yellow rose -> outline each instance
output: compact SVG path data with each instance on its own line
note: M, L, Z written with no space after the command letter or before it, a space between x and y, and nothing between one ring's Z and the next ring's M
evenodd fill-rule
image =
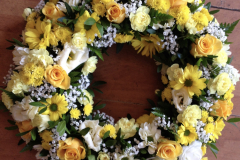
M218 100L218 102L217 102L212 106L211 107L212 111L210 113L211 115L216 116L222 117L226 120L228 119L226 118L232 114L233 104L229 103L225 100L226 101Z
M17 127L18 125L19 131L21 133L32 130L33 128L31 121L32 120L25 120L27 121L20 122L16 122ZM22 136L21 136L24 141L29 142L31 139L31 132L30 132L26 134Z
M109 155L103 152L99 152L97 159L98 160L110 160L110 159Z
M124 138L122 139L127 139L134 136L135 135L137 131L136 128L140 127L139 126L139 124L135 123L135 119L132 118L131 120L128 120L128 118L121 118L115 125L116 131L118 131L121 127L121 136L124 135Z
M109 21L112 22L117 23L121 23L125 18L125 8L120 9L122 8L117 3L113 1L114 2L110 2L106 4L107 14L107 16L106 16Z
M101 3L97 3L93 5L93 10L99 15L103 17L105 16L106 10L105 5Z
M156 116L155 115L151 113L150 115L145 114L139 117L136 121L139 125L146 122L148 123L152 123L152 122L155 118Z
M187 2L190 0L170 0L171 6L172 7L180 6L183 5L187 5Z
M71 81L70 77L67 75L66 71L62 69L62 67L58 65L54 65L54 66L49 65L46 69L45 73L45 77L47 81L55 87L59 87L59 88L67 90L68 88L69 90L70 85L70 81Z
M226 73L221 73L221 74L217 76L214 80L212 78L208 83L208 89L210 90L210 94L215 94L216 90L217 92L217 94L221 96L222 95L223 95L228 91L231 86L232 82L231 84L231 79L230 79L228 74Z
M192 48L190 52L195 58L198 57L207 57L209 55L216 55L221 50L223 46L221 41L215 37L208 34L205 36L200 37L200 39L196 39L196 42L192 44Z
M159 143L157 147L157 153L156 155L161 158L167 160L174 160L180 155L181 155L183 150L180 144L175 141L173 141L163 138L161 138Z
M182 122L186 122L193 126L194 127L196 126L198 118L199 119L201 119L201 110L199 106L195 105L191 105L189 106L184 110L183 114L179 114L177 118L178 120L178 121Z
M57 8L53 2L47 2L47 3L42 10L42 13L50 19L52 19L57 20L57 19L65 16L65 14L60 10L59 10L58 6Z
M85 30L81 30L81 31L74 34L73 33L72 44L76 47L82 49L86 47L87 45L86 41L87 43L87 38L84 36L86 35Z
M150 23L151 21L151 19L148 13L150 12L150 9L149 8L145 6L142 6L137 9L136 14L132 13L131 13L129 18L130 20L132 29L140 32L143 32L147 27Z
M61 160L80 160L85 158L86 156L86 152L83 144L79 139L71 137L70 137L63 141L59 140L59 149L57 151L57 155L60 159Z

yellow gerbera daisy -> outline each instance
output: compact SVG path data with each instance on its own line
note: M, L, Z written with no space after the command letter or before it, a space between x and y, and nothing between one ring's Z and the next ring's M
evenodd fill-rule
M162 46L161 40L156 34L152 34L149 36L143 36L141 37L141 41L140 41L137 39L133 39L132 42L132 46L136 49L134 50L138 50L138 53L142 51L142 55L144 56L144 55L148 57L149 55L151 59L153 54L154 56L156 51L159 52L163 49Z
M207 80L204 78L200 78L202 74L202 71L197 70L199 69L198 66L195 65L195 66L188 64L187 65L184 69L184 73L180 78L175 81L170 81L170 86L176 90L178 90L184 87L188 92L189 95L192 99L192 97L195 93L197 96L201 95L201 89L202 91L205 87L206 89L206 84L204 82Z
M68 110L67 105L68 107L68 104L66 100L65 101L65 97L64 95L56 94L51 98L46 99L47 103L47 110L41 114L48 115L50 116L50 120L52 121L56 121L60 118L62 118L62 114L65 114Z
M39 49L41 48L46 49L46 47L50 45L49 41L51 29L51 23L49 22L41 21L39 16L36 23L35 29L30 28L26 28L26 30L25 34L26 38L25 40L27 44L28 44L30 49Z
M74 32L76 33L77 32L81 32L79 31L85 30L84 24L86 20L90 18L90 17L93 18L97 23L100 19L96 12L92 13L91 16L90 15L88 11L85 11L83 15L80 18L78 13L77 17L79 17L79 18L76 24L75 23L75 28ZM100 33L96 25L96 23L94 24L89 28L91 29L86 30L87 43L90 44L94 41L95 37L95 34L97 34L100 39L101 37Z
M184 144L182 145L186 145L190 144L197 139L198 135L197 137L196 129L192 126L190 125L186 122L184 122L183 125L180 126L178 132L179 137L178 142L179 143Z

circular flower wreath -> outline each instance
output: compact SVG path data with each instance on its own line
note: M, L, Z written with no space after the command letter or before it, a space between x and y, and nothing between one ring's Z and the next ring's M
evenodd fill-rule
M204 5L204 1L198 0L124 0L120 1L108 0L47 0L41 1L35 9L28 8L24 10L23 16L26 21L26 26L23 32L21 42L13 38L13 46L7 48L13 50L14 64L6 78L7 87L3 89L1 107L10 110L14 121L8 121L13 125L5 129L19 129L19 135L22 139L20 143L25 141L26 145L22 151L33 149L38 151L36 158L48 160L79 160L83 159L96 160L131 160L135 159L182 160L205 160L206 147L209 146L215 155L218 149L215 144L225 126L224 121L236 123L237 119L226 120L231 113L233 106L231 99L234 95L232 93L240 76L237 69L230 65L231 61L227 36L232 32L238 21L231 24L219 24L213 15L217 10L209 12L211 4ZM120 119L115 125L113 118L98 111L106 105L93 103L94 92L89 87L99 58L103 60L102 52L107 54L106 50L117 42L117 53L122 49L124 43L128 43L144 55L155 59L162 76L162 81L165 86L165 90L156 90L155 92L159 99L156 105L152 100L148 100L152 106L150 115L145 114L136 120L130 117ZM104 84L103 80L91 84L96 86Z

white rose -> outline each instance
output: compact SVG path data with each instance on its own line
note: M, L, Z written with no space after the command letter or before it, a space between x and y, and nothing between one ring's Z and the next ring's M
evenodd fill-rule
M47 115L37 114L34 118L33 120L32 118L32 126L34 127L38 127L38 132L41 132L49 127L48 121L50 121L50 119L49 115Z
M27 59L29 58L27 58L29 54L29 50L30 52L29 48L22 47L16 46L15 47L15 48L12 53L13 53L13 60L15 65L17 65L16 69L20 69L27 63Z
M183 146L183 153L179 156L179 160L201 160L202 158L202 152L201 148L202 144L200 141L196 141L192 142L189 146Z
M84 65L84 67L82 69L83 74L86 76L90 73L93 73L96 69L96 65L98 61L96 56L93 56L89 58Z
M128 118L121 118L115 125L116 131L118 131L121 127L121 136L125 135L124 136L123 140L124 139L127 139L134 136L135 135L137 131L136 128L140 126L136 123L135 124L135 119L132 118L131 120L128 120Z
M126 154L113 153L113 160L122 160L124 158L128 158L128 160L134 160L134 157L132 156L130 156Z
M34 10L30 8L25 8L23 14L22 15L25 21L27 21L27 18Z
M11 106L11 111L13 119L18 122L20 122L31 119L32 120L33 120L35 116L38 112L38 107L32 106L28 103L34 102L33 101L30 96L25 97L22 101L23 102L19 102L17 101L15 105L14 104L12 108Z
M78 66L86 61L89 57L89 51L87 47L84 47L84 49L78 49L71 44L70 44L66 42L64 45L64 49L59 53L60 57L58 63L67 73L67 74L69 73ZM71 59L69 59L71 52L73 55L72 54Z
M187 107L189 105L192 103L192 99L189 96L188 91L187 93L186 89L183 88L179 90L172 90L173 104L175 105L175 109L176 108L178 113L183 113L183 112Z
M141 124L141 128L139 130L139 135L142 140L144 140L144 141L139 143L138 146L140 148L146 148L144 147L148 146L148 150L149 154L154 154L157 148L158 139L160 138L161 134L161 130L158 130L156 125L153 123L150 124L146 122ZM152 137L152 141L149 141L149 137Z
M172 66L167 69L168 79L171 81L173 81L177 79L181 76L183 75L183 69L181 68L179 68L179 64L173 64Z
M79 131L88 127L90 128L90 131L84 136L82 137L84 138L86 143L87 143L89 148L97 152L100 151L101 147L100 146L102 142L102 138L100 138L100 131L101 131L103 127L99 126L98 123L99 125L99 120L85 120L81 125L80 124Z

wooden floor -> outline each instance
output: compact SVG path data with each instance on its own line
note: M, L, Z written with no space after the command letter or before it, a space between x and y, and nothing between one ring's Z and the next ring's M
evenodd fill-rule
M161 87L161 82L160 77L156 72L156 67L153 60L139 55L129 46L125 46L123 50L118 54L115 53L116 45L107 51L110 55L110 57L104 56L104 62L100 61L98 64L98 69L94 74L95 80L103 80L108 83L100 88L105 94L96 94L95 102L100 100L108 105L103 111L111 115L116 119L125 116L129 113L135 118L139 117L141 114L146 113L145 109L150 107L145 98L155 99L154 90ZM1 19L0 24L0 82L4 81L3 78L7 73L9 66L12 62L12 56L11 51L6 50L5 48L11 45L4 39L18 38L18 40L25 23L21 15L24 8L37 6L38 0L0 0L0 15ZM35 152L18 153L24 146L17 146L19 138L14 135L18 133L18 130L12 131L8 131L4 129L8 124L7 119L11 119L11 116L0 111L0 160L34 160ZM217 146L220 151L218 155L219 160L240 160L240 129L228 124L227 124L222 134L217 143ZM212 2L213 9L219 9L222 11L216 15L219 22L233 22L240 18L240 4L239 0L206 0ZM238 69L240 69L240 57L239 53L240 49L240 26L239 24L229 38L229 41L234 42L231 46L231 50L234 57L232 64ZM240 84L237 85L233 102L235 104L232 117L240 117L240 109L239 105L240 99ZM210 160L214 160L215 158L209 149L207 155ZM0 88L5 86L1 83ZM240 123L236 125L240 128Z

